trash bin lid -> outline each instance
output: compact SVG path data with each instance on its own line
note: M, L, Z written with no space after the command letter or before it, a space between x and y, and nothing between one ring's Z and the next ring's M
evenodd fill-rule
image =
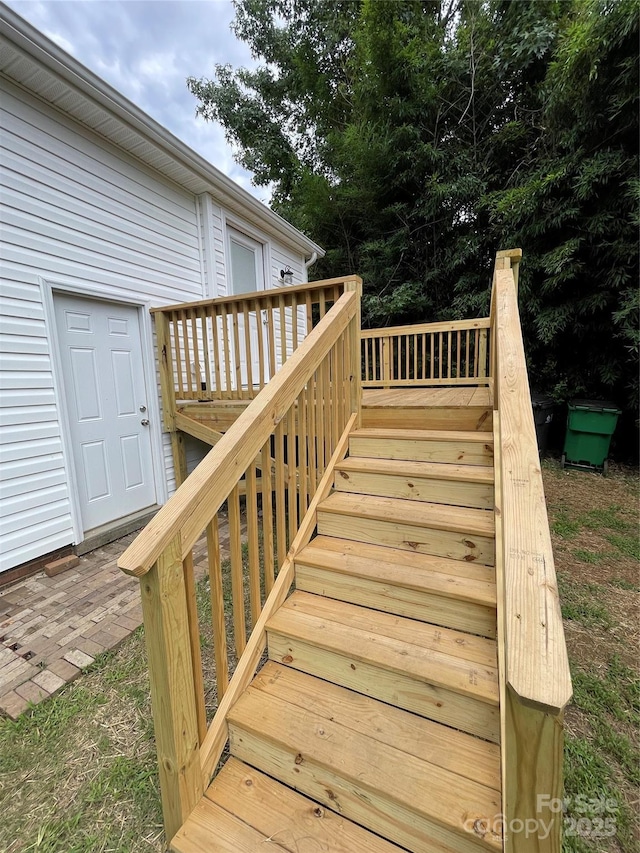
M590 411L604 412L608 412L617 414L621 414L621 411L615 403L611 401L592 400L580 399L575 399L569 402L569 409L582 409Z
M550 396L540 393L532 392L531 397L532 407L535 409L539 408L546 409L555 407L554 400Z

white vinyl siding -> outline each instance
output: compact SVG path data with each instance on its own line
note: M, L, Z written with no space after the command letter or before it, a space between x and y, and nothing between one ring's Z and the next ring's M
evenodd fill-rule
M0 497L2 501L2 548L0 571L73 543L70 496L64 464L59 401L55 397L50 332L46 327L40 281L106 298L160 306L204 297L196 199L94 134L6 81L2 81L2 134L0 142L2 274L0 317ZM169 485L173 479L169 441L164 436L164 467Z

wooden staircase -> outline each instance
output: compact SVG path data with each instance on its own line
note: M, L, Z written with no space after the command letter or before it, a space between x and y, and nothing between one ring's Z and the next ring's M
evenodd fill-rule
M563 718L571 687L516 296L520 250L508 250L496 255L490 317L362 331L360 319L361 280L356 276L157 309L156 326L165 429L169 433L179 489L117 561L122 570L140 580L166 841L175 853L244 853L278 849L292 853L481 853L562 853L562 816L555 807L562 796ZM184 433L209 442L213 449L187 478ZM259 361L258 376L232 374L229 353ZM207 568L209 588L196 589L196 561Z
M230 758L171 844L176 853L195 853L270 849L298 851L415 851L419 853L502 850L502 837L491 830L500 811L500 728L494 556L492 437L490 433L388 429L356 429L349 438L349 456L336 466L333 492L317 506L317 535L295 557L295 590L267 622L268 660L228 713Z

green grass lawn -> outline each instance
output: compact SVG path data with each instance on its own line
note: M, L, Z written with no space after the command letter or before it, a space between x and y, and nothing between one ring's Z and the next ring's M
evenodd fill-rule
M566 717L565 784L568 801L567 826L577 831L564 837L564 853L632 853L640 851L640 826L638 820L640 689L638 670L638 482L631 472L618 471L606 478L545 464L544 474L575 694ZM164 849L143 635L141 629L113 652L103 655L74 683L15 722L0 719L0 850L4 853L108 853L145 853ZM604 837L583 837L601 824ZM206 582L198 591L204 605ZM204 631L204 650L211 644Z

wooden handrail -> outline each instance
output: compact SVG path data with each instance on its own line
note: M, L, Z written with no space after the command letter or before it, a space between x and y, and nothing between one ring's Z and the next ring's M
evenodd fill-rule
M513 274L511 268L495 272L495 305L497 365L496 382L496 400L500 418L502 469L502 498L505 574L505 627L507 682L523 702L551 713L560 713L571 698L572 691L542 479Z
M369 338L376 337L390 337L399 335L441 332L471 329L486 329L490 328L490 317L476 319L436 322L390 327L384 327L369 329L363 329L360 336Z
M494 435L497 599L498 603L498 658L500 682L502 799L505 853L562 853L562 815L553 806L563 797L563 711L573 695L555 572L518 309L515 273L510 263L518 264L523 253L518 249L497 254L491 302L492 335L490 360L494 382Z
M288 299L296 295L311 291L334 290L336 286L349 285L361 281L357 275L339 277L296 285L290 285L274 288L195 301L151 308L150 313L155 314L194 309L229 305L233 303L254 302L268 302L283 296Z
M173 496L117 561L119 568L128 574L139 577L146 573L176 536L181 538L182 559L188 555L196 541L275 428L281 421L300 392L308 378L316 369L357 312L359 300L357 291L348 291L343 294L331 310L310 333L285 363L274 378L250 404Z

